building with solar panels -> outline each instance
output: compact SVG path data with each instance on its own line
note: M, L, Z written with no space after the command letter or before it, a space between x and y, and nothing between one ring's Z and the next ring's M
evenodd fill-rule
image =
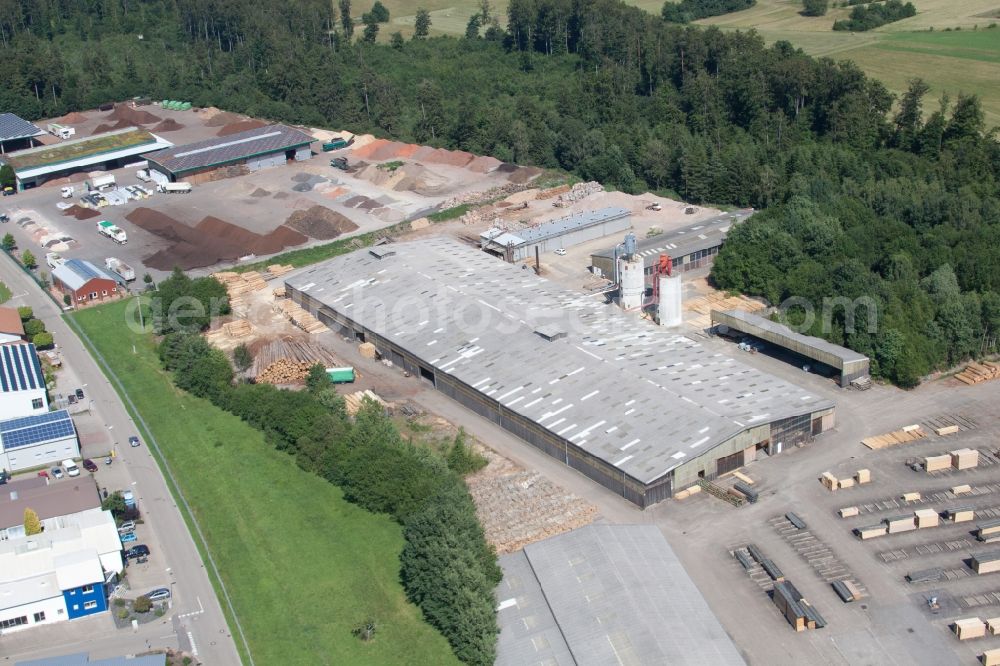
M277 124L236 133L226 136L179 146L145 155L149 166L150 176L159 182L173 182L179 180L195 183L248 174L265 168L284 165L289 161L302 161L312 158L310 144L315 140L309 134L281 124Z
M36 137L44 135L44 131L32 123L12 113L0 113L0 154L6 154L7 152L35 147L36 143Z
M49 406L44 377L35 346L29 343L0 345L0 420L47 413Z
M65 459L80 457L79 440L73 421L66 409L36 415L0 421L0 468L15 472L55 463Z
M57 290L71 297L74 303L78 305L89 302L100 302L120 296L119 286L115 276L106 270L88 261L79 259L70 259L57 266L51 273L53 284Z

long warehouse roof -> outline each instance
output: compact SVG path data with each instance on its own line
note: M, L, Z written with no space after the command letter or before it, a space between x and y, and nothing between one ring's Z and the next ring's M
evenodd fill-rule
M636 253L644 258L644 262L648 264L656 262L660 253L675 257L685 256L699 250L722 245L732 225L743 221L752 215L752 210L739 210L690 224L683 227L650 237L637 240ZM615 248L614 246L592 253L591 257L613 258Z
M224 137L216 138L179 146L147 155L147 159L176 174L230 163L255 156L267 154L309 144L314 141L313 137L299 130L280 124L276 124L232 134Z
M546 222L536 226L514 231L506 232L498 228L491 228L480 235L481 241L491 241L497 245L518 247L527 244L537 243L547 239L561 236L571 232L630 216L629 210L619 207L608 207L571 215Z
M527 546L520 552L499 558L505 576L497 591L498 619L501 629L497 645L497 666L656 664L676 666L738 666L746 663L656 525L590 525Z
M757 315L737 309L718 312L746 325L745 329L740 329L745 333L767 332L798 343L803 347L826 353L840 360L842 364L869 361L868 357L858 352L817 337L803 334L793 330L785 325Z
M27 121L12 113L7 113L0 113L0 141L3 141L28 138L38 136L46 133L31 122Z
M450 239L434 238L391 245L395 253L382 259L363 249L289 275L285 283L401 347L438 372L449 374L476 390L646 484L652 482L693 457L751 427L832 407L833 403L785 381L749 367L721 353L710 351L692 339L639 320L584 294L571 291Z
M21 180L54 172L94 165L137 155L141 153L169 147L173 144L136 126L119 130L11 153L5 157Z

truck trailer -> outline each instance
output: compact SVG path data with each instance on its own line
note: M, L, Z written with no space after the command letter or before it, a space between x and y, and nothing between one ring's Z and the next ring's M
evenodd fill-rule
M107 237L120 244L125 244L127 241L127 236L125 232L111 222L105 220L97 223L97 229L99 233Z
M112 174L106 174L104 175L95 177L88 181L87 182L87 188L91 191L98 191L114 187L116 184L115 176Z
M158 192L163 193L190 193L192 190L192 185L187 182L179 182L171 183L162 183L157 185Z
M105 265L106 269L117 275L125 282L134 281L136 276L134 270L129 265L114 257L108 257L105 261Z
M47 126L47 131L51 134L61 139L68 139L75 135L75 128L69 127L54 123L52 123Z

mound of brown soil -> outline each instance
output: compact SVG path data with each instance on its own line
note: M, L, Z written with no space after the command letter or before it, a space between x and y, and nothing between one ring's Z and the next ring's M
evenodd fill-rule
M306 236L283 225L265 236L212 216L205 217L194 227L190 227L155 209L140 207L128 214L126 218L145 230L172 242L171 246L144 259L147 266L161 270L171 270L178 266L185 270L213 265L221 261L231 261L250 254L264 255L277 253L289 246L307 242Z
M241 132L260 128L266 126L266 123L253 119L249 119L227 124L222 127L217 134L217 136L222 137L227 136Z
M229 124L245 120L245 117L239 115L231 112L222 111L211 116L205 123L206 126L211 127L222 127Z
M333 239L344 233L348 233L357 230L358 226L349 219L341 214L323 206L316 205L304 210L299 210L291 213L284 225L317 240L328 240Z
M517 184L525 184L542 173L542 169L535 167L521 167L510 174L508 178L510 182Z
M115 109L109 116L109 118L125 122L125 126L150 124L160 122L162 118L149 112L133 108L127 104L117 104Z
M99 134L111 131L113 130L114 126L109 124L102 124L93 129L92 134Z
M71 112L57 120L61 124L72 125L81 124L87 121L89 119L84 114L77 112Z
M91 219L100 215L99 211L73 204L70 208L63 211L63 215L71 216L79 220L84 220Z
M171 118L169 118L164 120L154 127L153 127L151 131L156 132L166 132L177 131L185 128L185 126Z

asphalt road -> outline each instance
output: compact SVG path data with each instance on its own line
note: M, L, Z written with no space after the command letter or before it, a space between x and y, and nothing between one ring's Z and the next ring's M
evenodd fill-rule
M4 636L4 657L19 659L88 650L96 657L135 653L145 647L179 647L194 651L205 664L234 665L241 663L234 641L198 550L148 446L133 447L119 446L115 466L124 464L133 487L146 511L147 523L153 528L157 550L150 559L159 564L170 581L174 594L171 613L158 622L143 626L138 633L113 629L110 617L92 624L86 633L65 626L78 623L61 623ZM118 395L82 342L62 318L62 312L27 275L5 255L0 260L0 278L12 291L11 306L29 305L53 334L65 364L71 366L79 379L86 383L94 414L111 431L115 440L124 443L128 435L138 431ZM41 631L53 638L43 641Z

